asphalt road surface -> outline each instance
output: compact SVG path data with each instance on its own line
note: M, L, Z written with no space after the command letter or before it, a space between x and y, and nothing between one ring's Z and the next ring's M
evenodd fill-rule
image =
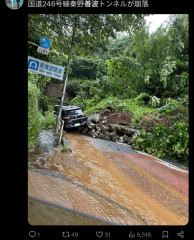
M185 225L188 221L188 171L171 164L148 155L142 154L135 151L128 145L92 138L74 133L67 133L66 138L73 152L67 153L61 152L58 146L47 155L29 154L28 189L29 195L48 202L82 213L87 214L87 220L83 222L83 217L77 217L75 225L81 224L90 225L90 220L88 216L92 216L103 221L123 225ZM47 225L52 224L61 225L66 225L65 218L62 218L60 214L55 212L52 207L52 213L48 218L48 208L45 208L44 216L41 221L37 222L38 210L37 216L29 214L29 222L33 225ZM29 207L31 210L32 204Z

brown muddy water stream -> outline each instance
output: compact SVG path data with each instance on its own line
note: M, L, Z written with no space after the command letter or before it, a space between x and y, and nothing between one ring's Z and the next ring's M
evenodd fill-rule
M67 133L66 138L73 152L66 153L61 151L62 145L59 145L52 131L44 131L40 134L38 144L29 151L28 160L29 164L28 177L28 195L62 206L79 211L116 224L125 225L185 225L188 221L188 172L177 168L170 167L159 160L151 156L140 154L134 151L127 152L123 151L119 152L108 147L97 139L93 139L76 133ZM65 219L64 221L56 223L60 225L66 225ZM49 222L45 219L44 225L51 224ZM39 224L31 219L32 224ZM107 146L111 146L112 142L108 142ZM119 143L117 150L121 149ZM86 223L80 222L81 225Z

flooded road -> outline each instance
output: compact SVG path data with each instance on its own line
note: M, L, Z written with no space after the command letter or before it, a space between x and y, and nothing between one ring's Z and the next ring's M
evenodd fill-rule
M100 139L96 139L73 133L67 133L66 138L72 150L72 153L67 153L61 152L61 148L57 143L52 132L43 132L42 139L40 134L39 142L44 148L35 148L29 152L28 190L29 195L55 204L79 211L116 224L127 225L185 225L188 221L188 172L165 164L157 159L147 155L138 154L127 145L123 145L107 141L106 144ZM58 221L56 224L66 225L65 221L61 222ZM37 223L31 219L31 225ZM45 219L44 225L50 224ZM45 133L47 136L47 141L45 137ZM86 224L91 225L88 221Z

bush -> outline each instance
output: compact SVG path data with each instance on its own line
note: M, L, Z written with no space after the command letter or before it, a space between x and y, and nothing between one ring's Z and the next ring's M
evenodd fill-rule
M183 99L176 100L169 98L168 99L164 99L165 103L163 106L158 109L159 112L166 115L173 115L180 114L187 115L188 113L188 109L187 100L188 102L187 98L183 98Z
M148 103L150 100L150 95L146 93L143 93L139 94L135 99L134 97L135 102L139 103L148 104Z
M80 90L80 81L77 79L69 79L67 82L67 90L69 94L70 95L74 97L76 96L76 95Z
M36 83L36 79L34 79L32 74L30 72L28 78L29 82L28 80L28 147L31 148L36 140L38 136L41 129L42 115L40 111L38 109L38 105L40 93L40 90L37 88Z
M141 130L139 134L135 135L132 140L132 145L136 150L140 150L153 155L160 158L167 158L173 160L179 160L179 161L184 163L188 163L189 148L188 143L189 143L189 139L188 122L176 122L173 126L169 127L165 126L158 126L154 129L152 133L150 133L144 130Z
M56 122L55 118L52 113L51 106L48 105L48 99L45 95L45 98L41 93L40 89L38 86L38 81L43 78L41 78L36 75L29 72L28 75L28 148L32 148L38 137L42 129L52 128ZM43 116L41 112L47 109Z
M31 113L29 111L28 118L28 147L29 149L33 147L34 144L37 139L39 134L42 129L42 117L43 117L41 113L42 112L37 112L36 115L29 114Z
M155 107L159 106L160 104L160 99L155 96L153 96L151 97L149 102L150 106Z
M45 129L54 128L54 127L56 123L56 118L51 111L48 110L48 111L44 113L44 118L45 116L43 123L43 128Z
M70 101L69 105L73 105L81 107L83 109L85 109L86 105L86 99L82 96L79 95L77 96Z

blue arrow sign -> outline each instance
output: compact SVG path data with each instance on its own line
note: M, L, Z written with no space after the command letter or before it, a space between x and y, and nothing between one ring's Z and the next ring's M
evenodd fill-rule
M49 48L51 44L49 39L45 38L41 38L40 41L40 46L43 48Z

